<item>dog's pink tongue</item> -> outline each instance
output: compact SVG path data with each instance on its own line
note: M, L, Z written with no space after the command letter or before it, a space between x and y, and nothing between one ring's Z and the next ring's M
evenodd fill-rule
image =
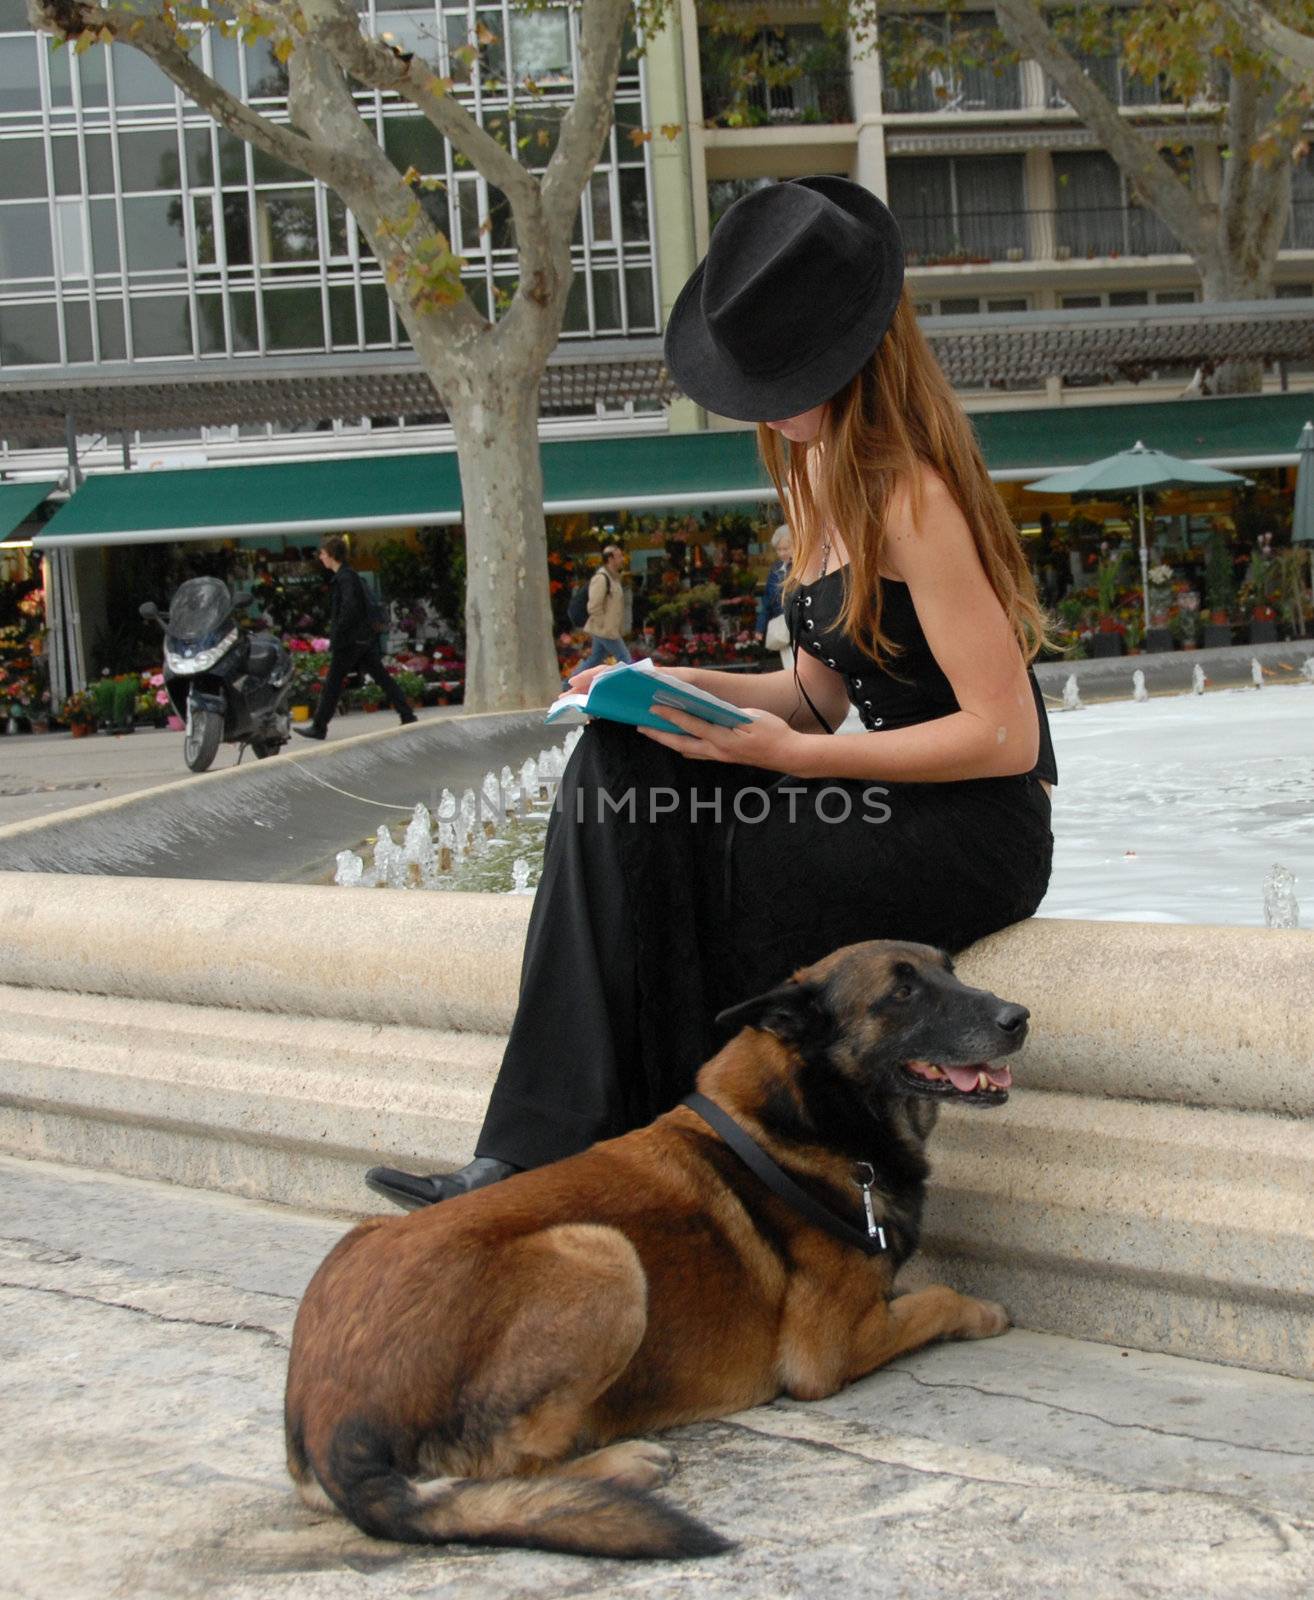
M965 1093L976 1089L978 1084L978 1076L981 1069L977 1066L960 1066L946 1065L942 1069L957 1090Z

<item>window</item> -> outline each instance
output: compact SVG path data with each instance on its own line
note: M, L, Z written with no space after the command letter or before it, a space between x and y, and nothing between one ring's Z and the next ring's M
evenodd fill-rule
M27 138L6 138L0 146L0 200L37 198L45 200L48 190L45 161L44 142L40 137Z
M131 314L135 357L154 358L188 356L193 354L189 306L186 296L171 295L134 299L131 307Z
M174 194L127 198L122 202L128 270L133 273L159 272L186 268L187 263L183 228L181 195Z
M54 265L48 209L46 202L0 205L0 283L16 280L53 277Z
M257 226L262 264L275 265L316 261L319 254L314 191L307 189L292 191L265 190L256 194Z
M1060 252L1083 258L1180 253L1182 248L1166 226L1150 208L1128 204L1125 177L1112 158L1102 152L1056 153L1053 157L1057 196L1056 241Z
M88 254L83 223L83 209L81 200L61 200L56 203L56 218L60 280L85 279L88 275Z
M1024 258L1027 248L1027 220L1024 204L1023 157L1003 156L892 159L888 165L889 205L901 225L908 264L925 266Z
M512 69L518 81L530 78L543 87L570 84L572 71L568 14L564 7L555 7L544 11L511 13L510 34Z
M41 105L37 53L37 39L29 32L26 36L0 37L0 113L39 110ZM26 30L27 24L25 19L22 25Z
M51 304L21 304L0 307L0 366L12 367L33 364L53 364L59 362L59 341L55 306Z

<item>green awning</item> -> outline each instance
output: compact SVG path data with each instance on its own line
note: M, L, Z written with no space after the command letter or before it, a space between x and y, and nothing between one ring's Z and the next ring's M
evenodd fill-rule
M323 532L458 522L461 517L459 479L454 452L395 456L369 456L343 460L118 473L90 476L43 529L36 546L132 544L204 539L318 536Z
M461 521L460 479L454 451L406 455L96 475L88 479L41 531L36 546L125 544L209 538L317 537L320 533ZM1307 392L1260 396L978 412L972 418L988 467L995 478L1025 479L1084 463L1143 443L1183 457L1233 467L1294 463L1301 427L1314 413L1314 394ZM754 429L670 435L600 437L542 444L545 508L550 513L706 506L767 501L775 496L758 459ZM8 494L28 496L14 502L12 525L30 513L54 485L0 486L0 519L11 511Z
M668 435L587 439L546 443L542 448L545 508L550 513L711 505L773 499L774 491L758 460L755 429Z
M11 533L30 517L58 485L55 481L21 483L0 483L0 540L8 539Z
M1157 450L1225 466L1258 466L1296 463L1298 438L1305 421L1314 416L1314 393L1306 391L1280 394L1088 406L1057 406L1039 410L1011 410L974 413L972 419L991 475L1020 479L1090 462L1131 448L1138 440Z

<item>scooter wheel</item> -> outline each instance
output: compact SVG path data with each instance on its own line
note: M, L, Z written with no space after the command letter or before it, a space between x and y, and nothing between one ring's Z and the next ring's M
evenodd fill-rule
M207 710L196 710L192 716L190 726L184 740L184 757L186 765L194 772L204 772L211 766L222 739L223 733L223 719L217 713Z

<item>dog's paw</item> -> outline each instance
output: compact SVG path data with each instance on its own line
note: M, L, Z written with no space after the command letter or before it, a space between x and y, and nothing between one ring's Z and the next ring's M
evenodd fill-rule
M676 1455L666 1447L651 1441L631 1440L609 1447L605 1453L607 1457L605 1476L610 1481L635 1489L647 1489L659 1487L670 1478L676 1467Z
M978 1339L996 1336L1007 1330L1011 1325L1011 1319L1005 1307L995 1302L964 1297L968 1313L958 1337L964 1339Z

